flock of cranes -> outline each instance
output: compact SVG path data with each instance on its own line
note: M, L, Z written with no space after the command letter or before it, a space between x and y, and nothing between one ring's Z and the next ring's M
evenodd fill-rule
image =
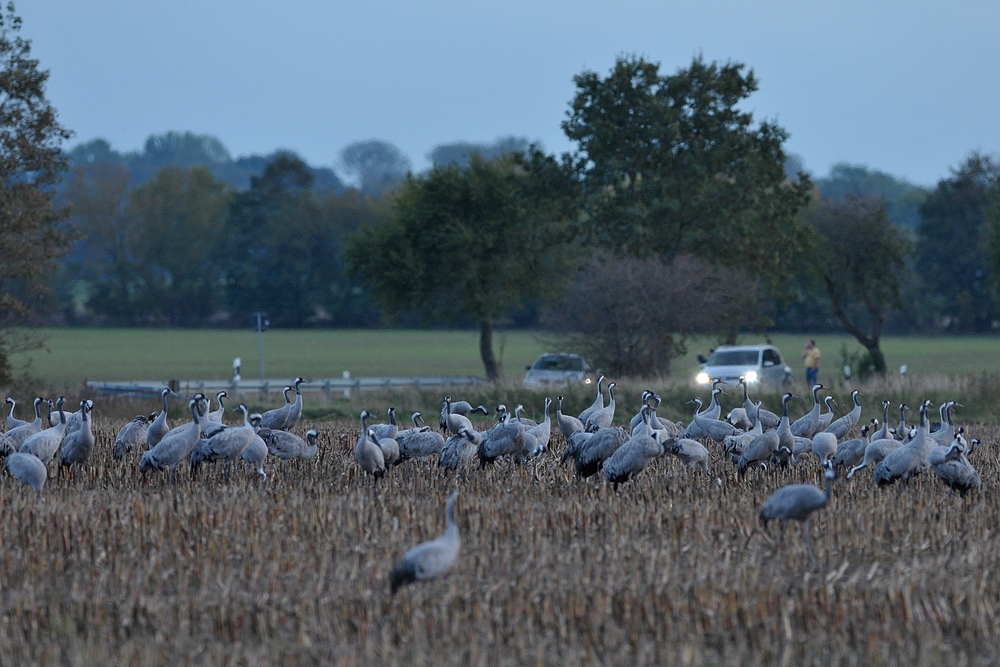
M692 420L687 427L656 416L661 397L650 391L643 392L640 409L625 426L616 424L615 382L608 384L608 402L603 401L603 374L599 377L595 402L576 417L562 413L563 396L557 397L556 422L567 443L559 462L574 461L577 476L587 478L602 473L606 482L616 489L643 471L653 459L671 454L686 467L707 473L710 455L707 445L715 447L724 460L728 459L742 476L753 468L758 474L798 464L811 455L824 470L825 490L810 484L783 485L764 503L758 516L765 528L772 519L780 523L779 548L788 522L799 520L810 561L816 566L807 530L810 515L828 505L838 468L849 468L848 477L875 462L873 477L879 487L932 471L949 487L963 495L980 486L980 477L968 459L979 441L966 442L963 429L952 422L953 400L940 406L941 422L932 429L929 418L930 400L920 404L918 425L906 425L906 404L900 404L900 424L888 427L889 401L883 401L883 415L862 426L860 438L848 438L861 419L860 391L852 391L853 409L835 419L831 396L821 400L822 384L812 386L813 408L802 417L790 422L787 405L797 397L784 393L780 416L763 408L761 401L751 401L746 382L741 378L745 402L721 419L719 380L714 381L710 405L694 397ZM390 407L390 424L368 425L371 414L364 410L355 455L361 469L379 481L404 459L438 456L438 466L450 471L477 460L483 469L503 458L515 464L541 456L547 451L551 435L550 398L545 399L543 422L536 423L521 416L523 406L518 404L511 413L504 404L496 407L496 425L479 433L468 416L478 411L488 416L488 408L453 401L449 395L442 406L440 424L448 439L420 423L420 413L412 413L413 428L400 430ZM392 592L407 583L445 575L456 560L460 542L453 515L455 491L448 497L448 526L443 536L413 548L396 564L391 577Z
M686 425L656 416L662 399L652 391L643 392L639 412L618 423L614 381L608 384L605 403L603 375L598 377L596 400L576 417L563 413L563 396L556 398L555 427L566 440L559 464L572 462L578 478L600 475L616 490L640 474L654 459L671 454L686 468L708 475L711 447L742 476L753 470L758 477L814 457L827 478L825 491L808 483L782 486L762 505L760 522L779 521L782 540L787 521L800 521L811 562L815 562L808 536L808 517L828 503L838 468L847 470L847 479L874 464L873 479L880 486L908 480L929 470L962 496L982 484L969 459L979 440L965 441L964 429L953 424L954 400L940 405L940 424L930 426L930 400L920 404L917 426L906 424L906 404L899 405L899 424L889 427L889 401L882 401L883 415L861 426L861 437L849 438L862 416L858 390L852 393L853 409L836 419L830 395L821 400L822 384L812 386L812 408L803 416L791 422L787 406L797 398L788 392L783 396L780 414L766 410L760 401L751 400L747 383L741 378L744 403L722 416L719 381L715 380L709 405L694 397L691 423ZM222 422L227 392L218 392L214 411L211 399L199 392L187 404L192 419L170 428L166 416L171 389L161 391L162 410L134 418L119 430L111 454L118 460L140 450L139 471L164 470L173 481L181 464L189 463L193 479L205 463L224 463L227 482L233 462L244 460L265 480L264 461L268 455L284 460L313 458L317 452L317 431L309 430L304 439L290 432L302 415L301 377L284 390L285 405L262 414L249 414L246 406L240 403L241 424L228 426ZM372 415L366 410L360 414L361 428L354 451L356 462L376 483L408 459L433 459L447 472L509 461L513 466L545 456L553 439L552 398L545 398L541 423L523 417L523 405L495 407L495 425L477 431L471 417L479 413L488 419L490 410L446 396L439 415L440 433L422 421L420 412L411 413L412 428L399 428L394 407L388 409L388 424L369 424ZM58 454L61 465L72 469L87 460L96 445L90 416L94 403L84 399L76 412L67 415L63 396L54 403L36 397L33 422L14 418L15 400L8 397L7 431L0 435L0 454L6 454L6 469L23 484L40 491L47 478L47 464ZM441 537L413 548L397 563L391 574L391 592L408 583L436 578L448 572L458 556L460 538L454 516L456 490L447 497L447 529ZM48 404L48 418L42 418L42 405Z
M120 460L136 449L144 449L138 467L144 476L149 470L167 470L168 478L175 481L179 465L188 462L194 478L200 466L206 463L226 463L226 479L233 462L240 460L249 463L264 480L268 477L262 466L268 454L282 460L313 458L318 451L317 432L309 429L304 439L291 432L303 413L300 385L306 381L299 376L292 386L284 387L285 406L260 414L249 415L246 405L239 404L243 423L228 427L223 421L227 391L216 394L217 409L212 410L211 399L199 392L187 403L192 419L170 429L167 419L168 398L178 396L168 388L161 391L162 409L147 416L138 415L119 430L112 449L113 457ZM64 412L65 397L60 397L54 404L41 398L34 400L35 420L26 422L14 418L15 400L9 397L6 402L11 406L7 418L8 430L0 436L0 454L7 454L6 465L9 472L23 484L37 490L42 489L48 477L47 465L58 452L61 465L71 469L87 460L96 444L90 417L93 401L81 401L79 411L68 415ZM42 419L41 408L42 403L49 403L48 419ZM295 401L288 396L294 391Z

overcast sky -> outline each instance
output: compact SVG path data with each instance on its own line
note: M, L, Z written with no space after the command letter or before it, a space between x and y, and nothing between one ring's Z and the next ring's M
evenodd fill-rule
M222 0L173 0L153 3L130 0L20 0L18 7L34 54L51 73L48 91L63 123L76 132L75 142L104 136L119 150L139 149L149 134L185 129L218 136L235 156L291 148L316 165L336 166L339 150L353 141L379 137L399 146L420 170L428 165L427 154L437 144L455 141L489 141L504 135L525 136L558 153L571 148L559 128L573 93L572 76L587 68L606 74L618 54L636 53L660 62L667 73L688 65L698 52L709 60L738 60L753 67L762 84L748 105L761 118L775 119L792 134L787 149L801 155L809 171L822 176L836 161L860 162L921 184L934 184L972 150L1000 152L1000 3L995 0L802 2L788 1L617 2L514 0L484 3L434 0L382 2Z

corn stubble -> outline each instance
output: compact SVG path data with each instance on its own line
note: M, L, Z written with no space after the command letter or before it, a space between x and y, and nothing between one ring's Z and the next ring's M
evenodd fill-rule
M684 470L670 457L658 461L616 494L595 479L580 481L555 464L564 444L558 435L545 459L521 468L507 463L446 478L432 462L410 461L376 487L353 461L354 423L318 424L322 445L317 458L284 465L269 459L266 483L240 466L226 485L218 465L192 483L186 466L175 489L155 474L144 482L138 472L138 453L117 463L109 453L119 422L98 424L96 454L73 476L51 476L41 494L20 487L5 471L2 476L0 663L7 664L391 664L616 664L753 665L988 664L997 654L1000 607L997 483L1000 461L988 446L972 457L982 474L984 491L962 501L928 475L906 486L875 492L870 471L835 485L832 503L810 521L819 569L812 571L796 524L790 526L782 551L776 553L777 528L767 537L754 530L759 507L778 486L794 482L822 483L815 461L788 472L738 480L734 467L713 454L710 477ZM444 529L444 499L452 486L461 489L456 515L463 539L459 560L450 575L434 582L406 587L391 599L388 578L394 561L415 543L438 536ZM992 428L966 429L989 443Z

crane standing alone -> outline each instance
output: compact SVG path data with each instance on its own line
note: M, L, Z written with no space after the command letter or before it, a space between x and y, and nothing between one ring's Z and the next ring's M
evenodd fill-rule
M826 481L825 492L810 484L799 484L789 485L777 490L763 505L759 517L765 529L769 520L778 520L780 524L779 547L782 542L787 521L794 520L802 522L802 531L813 568L816 564L808 534L808 522L812 513L826 506L829 502L831 495L831 485L836 476L835 468L828 466L824 474Z

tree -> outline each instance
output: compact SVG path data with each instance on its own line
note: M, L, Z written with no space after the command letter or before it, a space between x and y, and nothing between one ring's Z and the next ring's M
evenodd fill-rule
M597 251L584 261L567 287L565 297L546 317L546 327L564 341L568 349L579 352L605 371L617 375L644 377L669 374L672 360L686 352L686 338L692 334L738 329L742 326L760 328L765 309L745 271L713 267L703 260L687 255L666 262L658 258L640 258Z
M13 351L10 327L24 322L31 316L46 288L42 279L53 266L53 260L67 251L68 236L58 225L67 211L53 207L54 187L66 165L61 146L72 134L58 122L56 111L45 97L45 85L49 75L48 71L39 69L39 62L31 57L30 41L20 35L21 19L16 15L13 2L0 11L0 384L9 381L11 370L9 355Z
M817 235L815 272L825 291L833 313L845 331L856 338L869 353L874 371L883 376L887 370L884 355L880 348L880 340L888 309L900 306L899 296L908 268L907 261L913 247L901 229L889 220L885 204L880 198L849 198L840 201L830 200L816 201L806 214Z
M468 166L473 155L477 154L483 159L487 161L497 158L506 153L523 153L531 147L531 143L527 139L522 137L508 136L491 143L456 142L448 144L442 144L435 147L428 156L434 166L443 166L451 164L461 167Z
M575 77L577 92L562 129L577 144L574 167L585 188L584 204L589 223L585 228L591 242L639 256L675 257L688 254L750 271L770 288L783 284L796 273L800 256L807 246L809 234L797 215L808 201L811 185L805 173L794 179L786 179L784 143L788 134L774 122L755 123L752 114L738 108L758 88L757 78L740 63L710 64L696 57L690 67L668 77L660 74L658 65L637 57L620 58L606 78L589 71Z
M919 224L919 207L929 194L927 190L902 179L864 165L854 165L843 162L832 166L828 176L816 180L816 185L824 197L834 199L844 199L848 197L878 197L885 201L890 219L897 224L914 230Z
M404 312L417 312L427 320L455 324L473 321L480 326L480 352L488 378L498 380L500 371L492 346L494 321L526 299L550 296L558 287L570 259L566 248L575 211L576 189L566 166L534 149L522 155L513 154L488 162L474 155L468 167L448 166L435 168L425 175L408 177L399 190L392 216L386 223L363 230L352 239L346 253L350 273L370 286L386 313L392 317Z
M345 278L342 251L346 237L363 224L377 224L385 217L380 204L363 200L351 194L342 197L321 195L312 189L313 176L306 164L295 156L284 154L277 157L266 167L262 176L252 178L250 190L236 195L229 210L227 230L217 252L225 283L230 317L239 322L257 309L267 311L276 326L302 326L322 324L367 325L375 319L373 309L365 303L363 293Z
M973 152L947 179L943 179L920 207L917 248L917 269L929 289L941 297L941 313L946 329L971 332L989 332L1000 318L1000 303L994 290L989 258L991 237L988 213L1000 190L1000 161L994 157Z
M342 150L341 160L346 171L350 174L357 176L360 182L359 190L365 195L380 197L384 190L393 188L405 178L410 169L410 160L395 146L382 140L368 140L353 143Z

